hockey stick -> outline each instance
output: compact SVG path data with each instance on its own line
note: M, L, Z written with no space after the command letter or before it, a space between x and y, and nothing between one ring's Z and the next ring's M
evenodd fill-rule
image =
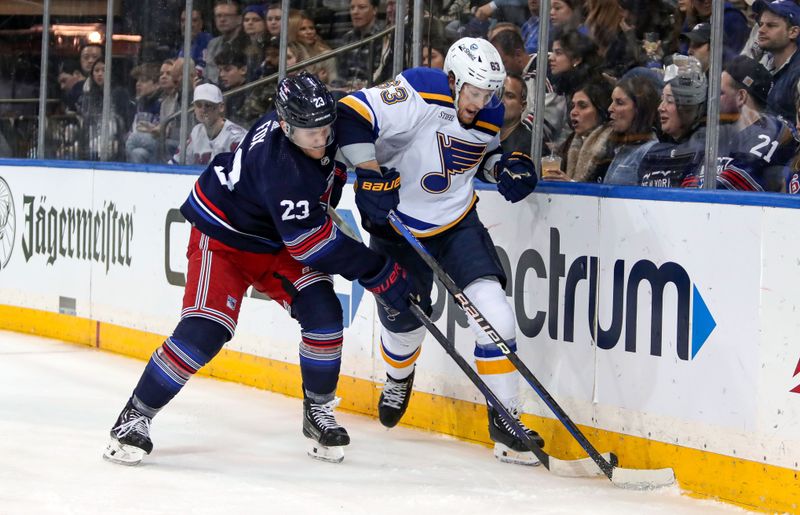
M604 474L590 458L574 460L562 460L549 455L530 439L513 416L511 416L497 397L451 343L416 304L412 304L412 311L479 390L498 410L501 416L547 469L554 474L565 477L592 477ZM332 220L345 235L359 242L363 242L359 234L333 209L329 208L328 213ZM606 452L608 460L617 459Z
M675 480L674 472L671 468L657 469L631 469L618 467L601 455L528 368L508 346L505 341L483 315L414 235L410 231L394 211L391 211L388 218L391 224L415 250L423 260L432 270L465 313L473 319L493 341L536 392L564 426L613 484L622 488L643 489L650 489L672 485Z
M471 381L499 413L505 422L513 429L515 433L549 471L559 476L574 477L589 477L602 475L602 473L591 459L587 458L576 460L562 460L551 456L539 447L525 432L518 422L508 411L480 376L457 350L454 345L436 326L433 322L416 303L412 302L411 307L412 312L428 330Z

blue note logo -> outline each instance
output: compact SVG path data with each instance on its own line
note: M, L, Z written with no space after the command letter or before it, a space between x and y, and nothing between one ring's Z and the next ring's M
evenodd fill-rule
M7 182L0 176L0 270L6 268L11 256L14 244L16 227L16 213L12 194Z
M483 157L486 148L486 144L475 143L463 140L437 132L437 138L440 157L441 170L428 173L421 178L421 185L424 190L433 194L445 193L450 187L452 175L461 174L469 171L479 164Z

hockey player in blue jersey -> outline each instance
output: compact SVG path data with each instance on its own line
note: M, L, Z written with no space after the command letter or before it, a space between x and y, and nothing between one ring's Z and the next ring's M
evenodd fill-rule
M449 47L443 71L429 68L408 69L387 83L353 93L340 101L337 128L342 154L357 171L356 202L362 216L362 224L371 234L370 247L397 260L411 275L416 290L422 294L422 308L431 309L432 273L411 247L389 227L386 217L392 208L416 235L511 346L515 349L515 318L504 292L506 277L488 232L477 216L473 178L496 184L499 192L509 201L518 202L532 192L538 182L532 159L520 152L502 154L498 140L504 112L500 99L506 74L498 51L485 39L463 38ZM406 410L412 388L415 364L426 329L409 311L392 317L381 311L381 350L388 374L378 405L380 421L389 428L397 424ZM470 319L470 326L476 338L474 353L478 372L509 410L519 417L518 373L486 334ZM500 460L536 464L535 457L489 405L489 434L496 443L495 454ZM531 438L544 445L538 434L528 430Z
M336 117L336 103L323 84L308 73L284 79L278 86L277 111L260 118L234 152L217 155L196 182L181 211L192 226L187 256L189 261L181 320L170 337L154 352L128 402L111 430L111 440L103 457L124 464L137 464L153 447L149 434L150 421L181 389L189 378L212 359L234 334L243 294L251 285L283 305L300 324L301 340L299 351L304 399L303 434L312 440L310 456L329 461L341 461L350 436L334 419L335 393L340 368L343 330L342 308L334 292L331 274L338 274L350 280L359 280L393 315L407 309L410 289L405 272L391 259L382 256L343 234L327 215L327 207L336 205L347 176L342 164L334 161L333 123Z

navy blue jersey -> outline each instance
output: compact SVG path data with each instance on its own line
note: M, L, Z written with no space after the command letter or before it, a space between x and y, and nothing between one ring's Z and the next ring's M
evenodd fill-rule
M322 159L309 158L285 136L274 112L258 119L234 152L217 155L196 182L190 195L181 208L182 214L203 233L233 248L256 253L275 253L284 246L295 259L322 272L341 275L350 280L375 272L382 266L382 259L361 244L341 233L327 214L327 208L335 187L341 188L341 181L335 181L335 144L330 145Z
M647 151L640 164L638 173L639 177L639 185L654 187L681 187L686 177L695 174L703 165L704 149L700 142L706 132L700 128L690 138L679 143L660 142L654 145Z
M787 167L795 152L797 145L790 128L784 122L773 116L763 114L758 120L729 138L724 135L725 125L721 126L719 155L717 163L717 189L723 189L745 191L769 191L778 192L782 190L785 180ZM685 187L702 187L702 173L686 181Z

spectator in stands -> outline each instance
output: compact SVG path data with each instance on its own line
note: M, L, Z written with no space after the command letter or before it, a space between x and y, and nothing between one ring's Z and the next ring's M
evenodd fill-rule
M247 96L240 112L241 118L252 123L266 113L274 108L274 99L276 91L276 82L272 82L255 87ZM287 47L286 58L286 63L287 69L307 57L302 47L297 43L289 43ZM292 72L288 72L287 75L296 75L301 70L297 70Z
M673 56L673 63L665 69L665 84L658 110L661 129L660 142L649 149L640 163L638 175L640 185L654 187L680 187L686 178L701 172L705 154L705 117L708 92L706 75L702 72L700 64L695 58L677 54ZM722 149L721 155L727 151Z
M101 135L102 131L103 93L105 78L105 64L103 59L95 61L90 71L90 75L84 83L79 108L79 113L83 120L81 135L82 158L89 160L99 160L101 156ZM127 93L123 88L115 87L112 91L108 128L109 146L108 160L117 160L120 156L122 136L126 129L126 120L131 103Z
M645 154L657 141L653 128L659 102L659 94L650 78L640 74L630 74L620 80L613 89L609 109L610 125L614 133L614 157L606 173L603 183L617 185L638 185L638 171L639 163Z
M206 56L208 44L214 38L210 33L203 31L203 19L201 11L193 8L191 18L191 33L190 56L199 68L204 71L206 66ZM185 23L185 9L182 9L180 15L180 31L182 36L178 44L177 57L184 57L183 46L183 38Z
M104 48L98 43L86 43L81 48L79 56L82 73L88 78L91 74L95 62L103 58L104 54Z
M192 130L186 148L186 165L207 165L218 154L224 152L233 152L246 134L246 130L225 118L225 110L222 93L218 87L212 84L202 84L195 88L193 105L198 123ZM180 155L175 154L168 164L180 164Z
M357 89L363 85L381 82L391 76L391 48L389 44L389 38L382 38L371 43L345 53L340 58L338 64L339 68L338 73L339 77L352 84L353 89ZM353 28L344 35L341 44L346 44L356 42L375 34L384 28L384 24L376 18L379 0L350 0L350 14ZM372 51L372 63L368 60Z
M795 153L797 143L794 139L790 127L783 121L764 112L772 81L770 73L754 59L742 55L738 56L728 63L721 77L720 112L722 124L720 128L720 147L717 174L717 188L750 191L767 191L780 192L785 184L784 170ZM702 187L703 177L695 175L683 183L685 187Z
M127 160L132 163L151 163L156 161L158 148L155 132L160 119L160 102L158 85L160 72L160 65L156 63L145 63L135 67L130 74L136 81L136 112L131 132L125 142Z
M499 22L508 22L520 28L529 19L529 11L526 5L526 0L491 0L491 1L477 8L475 12L475 16L478 20L483 21L492 18ZM388 0L393 3L396 0Z
M83 89L83 84L86 77L84 76L79 62L75 60L65 60L60 65L57 79L62 93L62 102L66 111L77 112L78 106Z
M569 116L573 131L567 138L559 153L562 158L562 169L565 179L577 182L603 182L608 168L614 156L614 130L608 123L612 88L608 82L600 80L587 83L574 92L571 98Z
M264 59L266 45L270 37L267 32L266 25L266 9L261 5L250 5L243 10L243 30L249 39L244 51L246 57L247 73L247 80L251 81L258 78L259 68ZM227 88L222 87L223 91Z
M280 2L274 2L269 4L267 8L265 22L266 20L266 30L270 37L275 38L279 38L280 36L282 14L282 10Z
M577 89L590 80L603 80L598 77L597 68L599 59L596 46L589 37L573 30L561 33L556 33L548 60L553 88L556 94L561 97L557 102L561 109L558 115L561 119L558 123L562 127L567 126L567 101ZM557 134L553 141L560 142L566 138L566 134Z
M444 61L447 50L450 47L442 40L431 40L429 44L422 47L422 66L440 69L443 69Z
M502 102L505 107L503 124L500 131L500 140L503 153L514 152L531 153L532 133L528 126L522 123L522 115L526 107L527 89L523 78L517 73L509 72L504 83Z
M790 0L777 0L771 3L761 0L757 0L752 7L759 14L757 44L765 53L760 62L769 70L773 77L773 86L768 97L767 106L775 114L792 121L794 114L794 97L800 74L800 52L798 52L797 42L800 35L800 6Z
M533 120L535 104L536 80L536 55L528 56L524 50L524 43L520 34L513 31L504 31L495 35L491 41L500 55L507 72L520 74L525 82L527 91L526 108L523 115L524 121L529 127L533 127ZM565 122L565 110L564 99L555 93L551 84L545 75L545 94L544 135L546 141L552 141L560 134Z
M326 44L318 34L313 19L303 11L300 11L291 13L288 21L288 38L289 42L295 42L301 45L309 57L314 57L331 51L331 47ZM317 76L323 83L328 84L338 77L335 57L310 66L309 71Z
M690 31L682 33L680 37L682 42L688 43L688 55L694 57L700 62L703 72L707 74L710 64L710 42L711 28L708 23L698 23Z
M553 0L551 4L550 16L551 30L558 30L565 32L572 30L586 30L583 26L583 0Z
M723 44L723 63L727 63L742 51L748 38L750 31L746 16L729 2L725 2L724 9L723 29L724 33ZM697 22L710 22L712 10L712 0L692 0L692 5L697 16ZM791 4L792 0L785 0L787 2Z
M528 0L528 7L530 15L527 21L521 26L525 50L529 54L536 54L538 51L539 27L539 15L540 5L539 0Z
M786 178L786 182L784 192L794 195L800 194L800 147L798 151L790 162L788 168L788 174ZM800 133L800 94L797 94L795 103L796 115L795 123L796 133Z
M166 129L164 129L166 150L168 155L172 155L177 147L179 139L179 123L176 121L166 122L167 118L180 110L180 85L181 76L172 72L176 64L176 59L167 59L161 63L159 78L159 87L161 94L161 99L158 131L162 131L162 124L167 123ZM183 61L181 58L179 66L182 66Z
M634 66L646 66L649 60L651 67L656 66L660 67L660 63L653 63L654 56L659 62L665 56L678 51L678 38L680 30L675 21L676 15L676 8L663 0L616 0L624 12L624 22L621 28L627 32L631 32L628 37L634 39L639 43L635 48L636 56ZM651 43L655 43L656 50L654 55L650 55L647 48Z
M215 0L214 9L214 16L216 28L220 32L220 36L213 38L208 45L206 57L206 68L204 74L205 79L215 84L219 82L219 72L214 62L215 57L225 49L232 48L244 52L249 42L248 36L243 31L239 0Z
M615 78L621 77L629 69L635 65L637 41L632 30L623 30L624 20L624 14L617 2L605 0L586 0L585 8L586 12L585 25L588 31L588 35L598 48L597 52L602 62L599 70Z
M228 91L243 85L247 82L248 71L246 55L243 52L232 49L227 49L219 53L215 59L215 63L219 70L221 91ZM242 115L243 106L248 93L245 91L229 95L225 99L225 111L226 117L234 123L243 127L249 128L248 120Z

